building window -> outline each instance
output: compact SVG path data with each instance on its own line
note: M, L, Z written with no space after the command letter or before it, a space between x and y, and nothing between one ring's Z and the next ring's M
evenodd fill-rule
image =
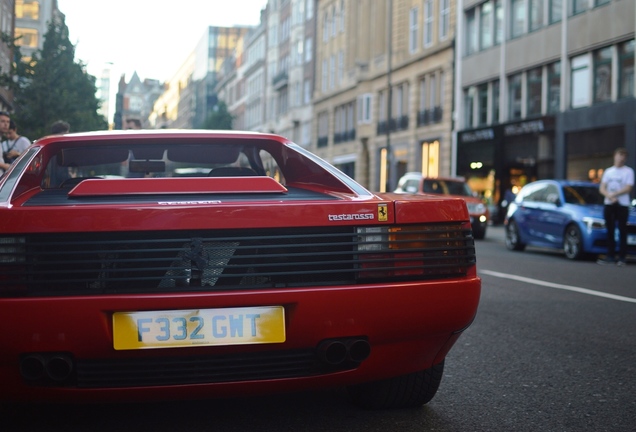
M432 142L422 142L422 175L425 177L437 177L439 174L439 141L436 140Z
M610 101L612 98L611 90L612 76L612 47L607 47L594 52L594 102L603 102Z
M526 27L527 11L525 6L525 0L511 0L511 38L515 38L520 36L524 34Z
M542 68L535 68L527 72L527 111L526 115L527 117L540 115L542 107Z
M304 93L303 101L305 105L311 103L311 95L312 97L311 90L311 80L305 80L303 84L303 95Z
M560 22L562 19L562 12L563 0L549 0L549 21L552 25L552 23Z
M40 2L39 0L16 0L15 5L15 17L20 19L24 19L39 20Z
M588 54L571 59L571 108L577 108L590 105L591 97L590 59Z
M16 28L14 33L16 38L18 38L15 43L19 46L23 46L27 47L36 48L38 47L38 43L39 37L37 29L23 28Z
M424 46L427 47L431 45L433 41L433 23L434 19L433 14L433 0L425 0L424 5Z
M429 79L430 86L429 95L430 101L429 106L431 109L437 106L437 82L436 77L435 75L431 75Z
M426 78L421 78L419 82L419 111L423 113L426 109L427 105L427 91L426 87L427 83Z
M495 26L494 31L494 36L495 38L494 43L499 46L503 41L504 37L504 13L502 5L502 0L495 0L494 11L495 18L494 25Z
M357 108L358 116L358 123L368 124L372 122L372 95L369 93L358 96L358 104Z
M477 91L478 93L478 126L482 126L487 124L488 116L488 84L484 84L479 86Z
M337 81L338 85L342 85L342 83L344 79L344 53L345 52L341 51L338 53L337 66Z
M634 97L634 61L635 39L619 45L619 97L622 98Z
M492 112L492 124L498 124L500 115L500 82L501 81L497 80L492 82L492 102L491 106Z
M327 91L328 77L328 62L325 58L322 62L321 79L321 89L322 93Z
M474 105L475 99L476 87L470 87L465 91L464 98L464 106L465 128L472 128L474 125Z
M509 77L509 119L513 120L522 119L522 75L519 73Z
M548 113L556 113L560 111L560 107L561 79L561 62L557 62L550 65L549 64L547 69L548 73Z
M529 31L535 31L543 26L543 15L544 17L543 8L544 0L529 0Z
M310 63L312 59L313 55L312 51L313 49L313 38L309 37L305 40L304 58L305 62L306 63Z
M573 15L578 14L584 12L587 8L589 1L590 0L572 0L572 13Z
M329 61L329 89L333 89L335 85L336 69L336 59L335 55L331 55Z
M318 138L317 147L325 147L328 145L329 125L329 119L328 112L325 111L318 114L318 125L317 136Z
M471 8L466 14L466 55L472 54L478 51L478 32L475 14L476 10Z
M492 5L493 4L489 1L481 5L480 14L480 49L486 49L492 46L493 15Z
M448 35L450 24L450 0L440 0L440 9L439 30L439 34L440 40L446 39Z
M345 31L345 23L346 19L345 6L345 1L341 0L340 5L340 32L344 33Z
M418 46L417 47L418 39L418 9L419 8L415 7L410 9L409 14L409 52L413 53L417 50Z

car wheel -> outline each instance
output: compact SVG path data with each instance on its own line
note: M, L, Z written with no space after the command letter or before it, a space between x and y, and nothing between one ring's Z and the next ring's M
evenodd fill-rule
M570 225L566 227L563 244L565 255L568 259L576 260L580 259L584 256L583 247L583 241L581 232L579 228L575 225Z
M416 408L430 401L436 393L441 382L444 366L444 361L427 369L413 373L384 380L351 386L347 389L352 403L357 406L366 409Z
M486 227L483 227L483 228L475 230L473 230L473 237L476 239L481 240L485 238L486 231Z
M512 250L519 251L523 251L526 245L521 242L518 227L515 221L511 220L506 226L505 241L507 249Z

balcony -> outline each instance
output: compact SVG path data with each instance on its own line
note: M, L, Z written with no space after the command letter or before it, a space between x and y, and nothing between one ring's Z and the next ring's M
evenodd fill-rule
M417 125L418 127L441 122L443 118L443 109L440 105L431 109L424 110L418 112L417 117Z
M407 130L409 126L409 118L406 114L397 118L391 118L390 122L382 121L378 123L377 130L377 134L380 135L385 134L390 131L390 132L394 132L398 131Z
M272 85L276 91L279 91L287 86L289 81L288 74L285 70L276 75L272 80Z
M334 133L333 140L334 144L351 141L355 140L356 134L356 129L352 129L347 131L343 132Z

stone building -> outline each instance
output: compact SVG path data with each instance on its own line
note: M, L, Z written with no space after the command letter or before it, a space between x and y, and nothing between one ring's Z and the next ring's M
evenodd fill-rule
M636 159L636 103L634 91L634 41L636 13L634 0L458 0L458 22L456 76L456 172L470 179L471 184L494 204L499 203L505 190L520 187L532 180L544 178L562 178L599 181L604 169L612 164L612 151L619 146L627 147L630 154L629 165L633 166Z
M393 190L400 176L408 171L417 171L429 175L449 175L451 171L452 92L454 51L454 10L450 0L320 0L317 7L316 62L316 82L314 96L314 151L372 190Z

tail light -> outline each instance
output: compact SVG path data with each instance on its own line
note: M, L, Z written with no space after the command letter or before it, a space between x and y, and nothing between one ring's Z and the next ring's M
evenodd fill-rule
M26 290L26 286L19 281L17 275L24 274L24 268L26 264L26 239L23 237L0 237L0 297L19 295Z
M416 276L420 275L424 277L442 275L465 274L467 266L475 264L471 259L467 261L467 257L474 256L474 242L470 233L470 223L458 224L423 225L383 227L357 227L358 240L359 278L388 278L393 277Z

